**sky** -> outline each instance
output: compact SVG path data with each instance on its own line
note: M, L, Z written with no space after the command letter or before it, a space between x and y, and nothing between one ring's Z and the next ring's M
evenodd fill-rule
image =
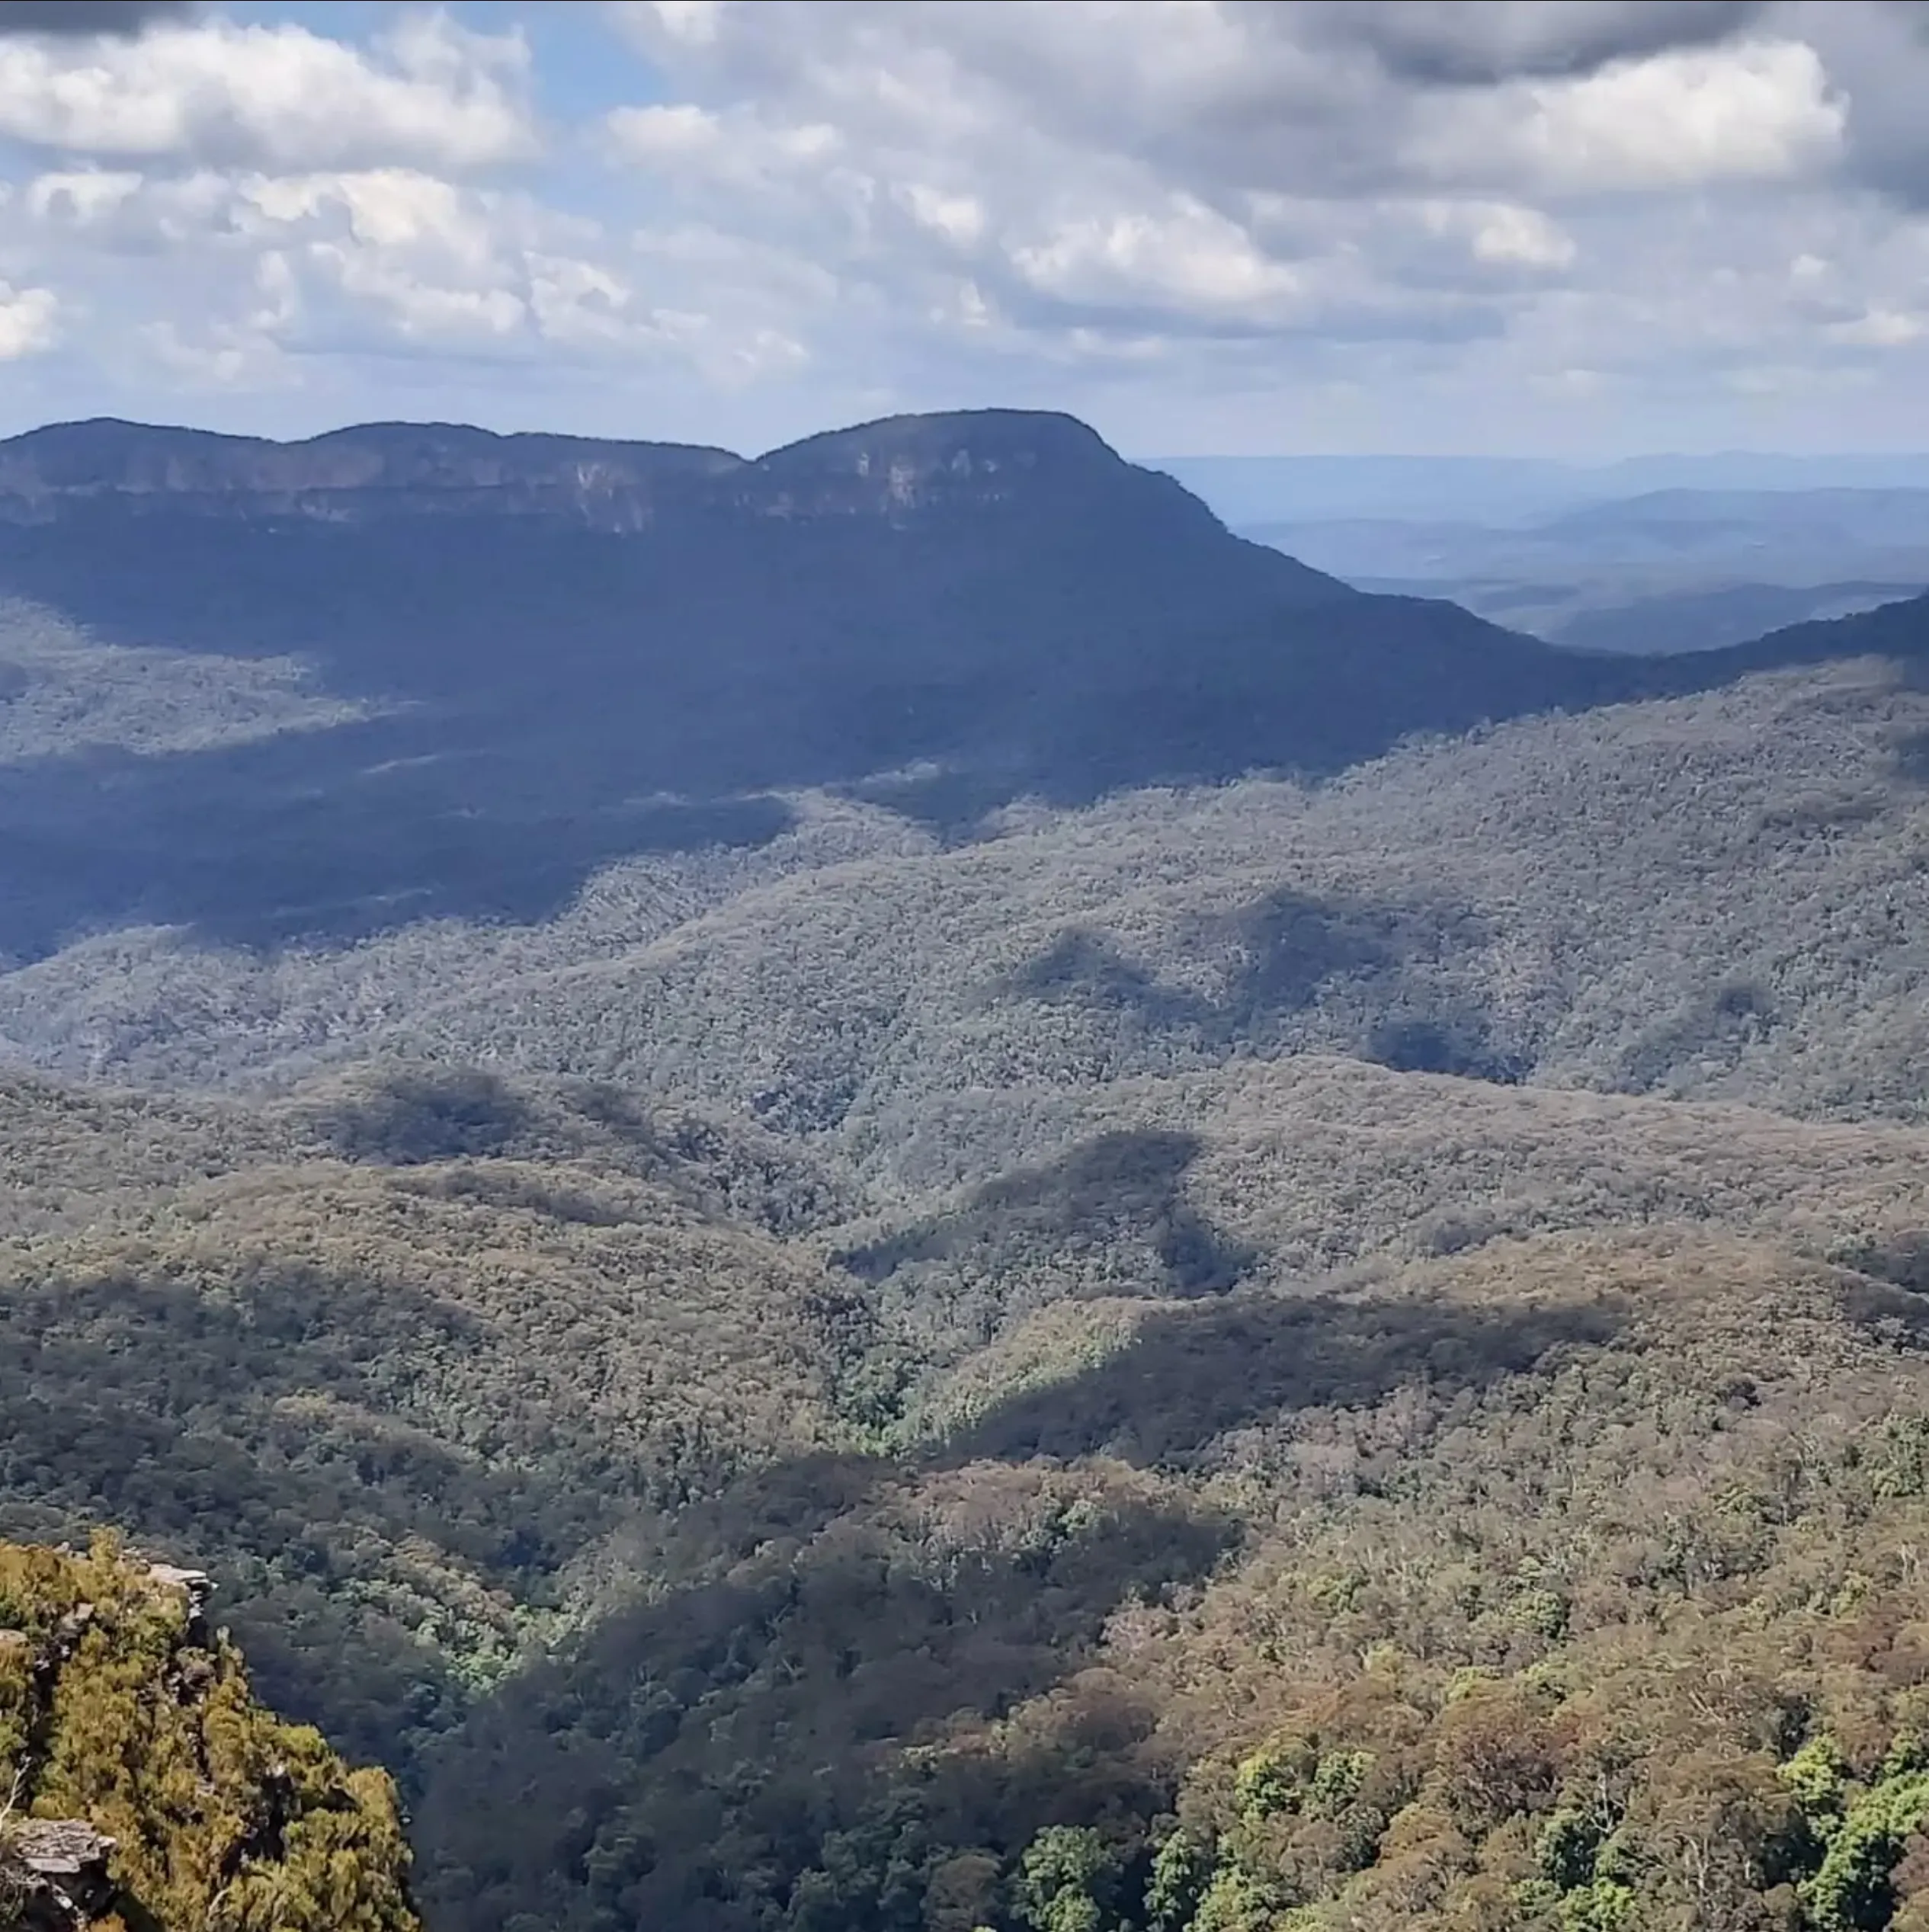
M1653 450L1877 450L1929 448L1929 11L1924 0L540 0L535 5L0 3L0 433L100 414L287 437L367 419L441 420L767 448L815 431L897 412L999 405L1069 409L1129 453L1472 453L1608 458Z

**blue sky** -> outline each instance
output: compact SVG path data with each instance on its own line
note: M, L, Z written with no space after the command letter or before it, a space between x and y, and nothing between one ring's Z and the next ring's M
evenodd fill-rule
M1072 409L1132 453L1393 450L1613 457L1651 449L1884 450L1929 444L1929 9L1915 0L569 0L424 6L331 0L328 4L0 5L0 431L103 412L285 435L367 418L434 418L762 447L889 411L1001 404Z

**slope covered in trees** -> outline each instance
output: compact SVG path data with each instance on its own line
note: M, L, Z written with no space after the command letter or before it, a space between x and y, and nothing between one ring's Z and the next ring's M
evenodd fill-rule
M755 854L697 853L614 866L554 919L525 925L428 921L351 948L288 947L267 955L155 930L104 935L0 979L0 1038L49 1069L195 1084L280 1079L378 1046L398 1053L608 1078L837 1142L862 1165L894 1162L977 1088L1040 1093L1314 1051L1501 1081L1743 1100L1812 1115L1918 1117L1928 1078L1929 794L1924 791L1929 696L1891 661L1872 657L1823 670L1760 674L1720 692L1506 726L1469 739L1419 743L1319 787L1276 782L1123 794L1080 811L1013 810L950 846L875 806L803 797L793 828Z
M101 1927L104 1932L416 1932L407 1889L409 1859L392 1784L378 1770L347 1768L313 1729L284 1723L252 1700L238 1652L207 1620L204 1576L132 1560L109 1538L98 1538L88 1553L0 1544L0 1776L8 1794L0 1821L0 1924L25 1928Z
M1445 1924L1507 1932L1911 1932L1929 1922L1929 1611L1918 1556L1929 1530L1929 774L1921 604L1664 667L1579 663L1447 610L1358 597L1249 545L1063 419L997 416L879 425L761 459L382 429L294 450L91 429L0 459L0 578L68 612L14 611L15 674L0 674L6 966L0 992L0 1531L50 1543L113 1522L158 1557L210 1568L264 1692L358 1764L394 1767L431 1932L1389 1932ZM21 1693L81 1597L115 1609L113 1723L74 1732L159 1924L403 1923L386 1786L231 1710L234 1665L107 1554L27 1562ZM275 1877L232 1782L265 1751L309 1808ZM31 1811L81 1799L33 1757Z
M1913 1128L1804 1123L1737 1107L1555 1092L1309 1058L1059 1095L1024 1123L935 1120L944 1173L878 1174L606 1088L396 1067L247 1104L11 1086L7 1147L46 1151L5 1254L9 1521L45 1536L112 1514L151 1548L208 1561L272 1697L405 1778L430 1921L443 1927L1154 1927L1418 1925L1450 1909L1486 1924L1864 1924L1840 1899L1913 1890L1915 1600L1929 1148Z
M860 425L744 462L723 453L377 425L290 447L112 424L60 426L0 447L0 825L5 952L28 960L99 930L156 921L254 947L387 931L435 915L528 918L554 911L600 866L636 853L766 843L787 825L795 791L856 788L951 831L1019 796L1075 803L1123 787L1230 780L1253 771L1325 775L1381 755L1405 735L1728 683L1758 659L1719 651L1651 662L1562 652L1434 600L1367 595L1228 530L1171 479L1126 464L1084 425L1058 415L989 411ZM1879 646L1816 635L1778 646L1780 662ZM1921 599L1891 629L1921 655Z

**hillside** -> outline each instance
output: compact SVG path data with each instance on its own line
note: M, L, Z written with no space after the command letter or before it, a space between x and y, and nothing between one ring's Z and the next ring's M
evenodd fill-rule
M24 1682L84 1591L139 1643L102 1652L125 1721L71 1732L117 1794L125 1930L407 1924L396 1812L374 1764L396 1777L430 1932L1918 1932L1929 1924L1929 1606L1918 1562L1929 1511L1929 599L1665 662L1568 656L1441 605L1363 595L1229 534L1199 503L1065 418L997 412L869 425L764 457L383 425L291 447L91 424L0 448L0 1533L48 1545L117 1525L149 1559L208 1570L264 1697L329 1743L239 1712L239 1664L119 1558L22 1558L53 1609L18 1608ZM274 1877L219 1902L260 1842L244 1792L268 1753L309 1805ZM27 1809L55 1824L92 1815L35 1757Z
M951 1098L979 1089L1088 1089L1111 1081L1319 1051L1512 1082L1746 1101L1809 1115L1918 1118L1929 1082L1924 744L1929 742L1929 697L1874 659L1756 677L1703 695L1514 723L1468 740L1416 745L1318 787L1273 782L1123 794L1080 811L1016 810L952 847L880 810L808 795L791 801L793 828L753 853L669 855L613 866L556 918L523 925L427 921L351 948L290 947L265 955L164 930L107 935L0 978L0 1033L21 1059L61 1072L193 1084L279 1080L378 1049L610 1079L837 1142L866 1171L917 1143Z
M1017 798L1072 805L1154 782L1221 782L1256 771L1319 777L1378 757L1408 735L1726 684L1761 659L1729 652L1639 662L1558 650L1432 599L1367 595L1231 532L1170 478L1125 463L1084 425L1054 414L989 411L860 425L745 461L722 452L386 425L284 446L114 423L56 426L0 447L0 953L30 962L86 934L156 923L259 949L364 937L443 917L530 921L555 913L603 866L643 854L763 847L789 827L799 791L883 802L950 837ZM1791 662L1860 648L1807 633L1783 646ZM1908 607L1892 648L1921 655L1920 607Z
M440 914L528 918L554 908L598 865L637 851L767 841L787 822L776 790L862 785L942 825L1027 792L1073 800L1152 780L1229 778L1255 766L1335 769L1415 730L1445 730L1598 694L1604 672L1436 602L1368 598L1226 530L1170 478L1133 467L1069 417L994 411L886 421L811 438L749 462L707 451L374 425L289 447L112 423L56 426L0 447L0 685L12 748L0 772L5 953L30 960L79 933L159 920L258 944L380 930ZM156 729L152 692L173 715Z
M242 1932L271 1927L297 1932L415 1932L407 1889L408 1859L392 1785L380 1772L346 1768L313 1730L282 1723L253 1700L236 1650L207 1620L206 1577L128 1557L111 1538L98 1538L88 1554L0 1544L0 1773L8 1793L0 1822L0 1923L35 1932Z
M1106 1924L1223 1926L1241 1890L1398 1926L1501 1887L1524 1927L1584 1886L1624 1887L1639 1912L1678 1909L1681 1821L1736 1779L1790 1843L1774 1870L1723 1837L1719 1882L1743 1924L1781 1882L1827 1894L1831 1817L1912 1818L1911 1684L1899 1629L1922 1612L1906 1552L1921 1523L1919 1294L1929 1151L1918 1129L1807 1124L1735 1108L1536 1091L1322 1059L1113 1088L1032 1108L1024 1159L1007 1124L937 1117L889 1184L816 1175L758 1137L655 1111L613 1090L393 1068L246 1104L10 1087L8 1150L43 1148L43 1197L65 1219L7 1246L6 1512L14 1530L65 1535L111 1513L149 1549L208 1562L270 1694L405 1776L433 1924L739 1927L1053 1926L1049 1895L1084 1888ZM1476 1792L1460 1786L1485 1724L1525 1741ZM1715 1645L1728 1660L1719 1700L1697 1702L1682 1674ZM68 1192L120 1179L90 1226ZM1907 1821L1867 1855L1902 1857Z

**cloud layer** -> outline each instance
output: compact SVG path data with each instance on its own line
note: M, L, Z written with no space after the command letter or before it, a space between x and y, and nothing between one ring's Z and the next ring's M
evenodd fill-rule
M388 11L371 38L328 37L306 13L67 5L0 7L0 345L29 415L117 409L280 429L358 415L444 414L756 443L876 410L1007 400L1073 407L1133 447L1623 448L1681 443L1881 444L1929 411L1929 9L1908 0L1307 0L1287 5L1224 0L656 0L559 12Z

